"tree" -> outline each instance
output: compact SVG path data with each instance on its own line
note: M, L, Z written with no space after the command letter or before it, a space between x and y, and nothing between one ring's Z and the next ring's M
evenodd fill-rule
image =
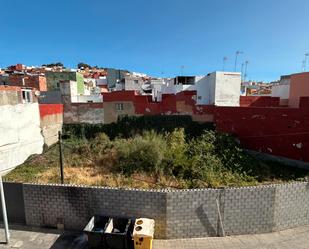
M59 62L55 62L57 63L44 64L41 66L50 67L64 67L63 63Z
M91 65L81 62L79 63L78 63L77 67L79 68L77 69L85 68L89 68L89 69L93 67L89 66Z

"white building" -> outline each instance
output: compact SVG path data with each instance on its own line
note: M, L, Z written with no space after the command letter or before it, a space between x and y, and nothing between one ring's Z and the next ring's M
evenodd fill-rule
M285 100L289 99L290 87L290 80L291 76L289 75L283 75L285 76L281 76L280 80L277 84L273 84L271 90L272 91L271 96L274 97L281 97L279 98Z
M288 84L281 85L279 84L277 85L273 85L272 87L272 91L271 96L274 97L280 97L280 99L289 99L290 85Z
M75 81L62 81L60 85L60 89L61 95L66 97L65 98L71 97L68 100L72 103L83 103L94 102L96 103L103 102L103 97L99 89L95 92L94 93L95 87L89 87L89 89L85 92L88 94L78 94L77 87L77 82ZM95 80L93 78L92 81L89 81L89 84L95 84Z
M205 105L228 106L239 106L240 93L241 83L241 74L236 72L214 72L205 76L201 76L196 78L196 82L194 87L197 92L197 105Z
M26 91L22 90L18 91L15 89L8 87L6 90L0 89L0 146L0 172L2 176L17 166L21 164L32 154L41 154L43 150L44 139L41 133L40 122L40 116L38 104L32 91Z

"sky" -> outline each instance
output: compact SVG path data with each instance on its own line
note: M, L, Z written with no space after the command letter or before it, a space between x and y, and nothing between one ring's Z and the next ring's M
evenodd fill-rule
M38 65L61 61L65 66L74 68L80 62L105 67L111 67L146 73L153 76L172 77L176 75L203 75L223 68L223 57L227 57L225 69L234 72L235 54L237 50L244 52L238 56L237 71L241 71L241 64L248 60L247 79L269 81L276 80L282 75L301 71L305 53L309 52L309 0L303 0L113 0L32 0L28 1L14 0L0 0L1 15L0 42L0 67L18 63L29 65ZM309 70L309 58L307 67Z

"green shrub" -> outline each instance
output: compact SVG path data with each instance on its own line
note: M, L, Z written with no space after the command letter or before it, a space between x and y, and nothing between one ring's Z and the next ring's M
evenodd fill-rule
M183 128L178 128L180 129L175 129L173 132L166 134L167 146L165 153L164 163L165 171L167 174L172 175L179 177L183 177L184 176L184 172L188 169L188 160L186 152L187 151L187 147L185 133Z
M202 123L194 122L191 116L187 115L155 115L151 116L142 116L138 117L132 116L125 116L119 119L117 123L103 124L63 124L63 133L73 137L91 139L95 137L99 133L104 133L108 135L111 140L117 137L122 137L127 138L132 137L139 134L140 135L145 131L155 130L158 133L164 134L167 132L172 132L178 128L184 128L186 134L188 138L196 137L202 134L204 130L213 130L214 128L213 123Z
M118 166L121 171L126 174L131 174L135 172L141 171L159 173L163 170L162 166L162 162L164 158L164 153L166 149L166 143L162 136L155 133L156 132L150 131L152 132L146 132L133 138L127 139L117 139L114 143L118 156Z

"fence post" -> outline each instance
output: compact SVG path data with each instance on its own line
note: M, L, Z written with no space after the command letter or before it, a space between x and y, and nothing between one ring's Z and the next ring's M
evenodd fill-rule
M62 142L62 136L61 131L58 132L58 136L59 142L58 140L59 146L59 152L60 168L61 180L61 184L64 184L64 180L63 167L63 157Z
M2 208L3 218L5 233L6 244L9 244L10 238L8 223L7 213L5 199L3 185L2 176L0 176L0 190L1 200Z

